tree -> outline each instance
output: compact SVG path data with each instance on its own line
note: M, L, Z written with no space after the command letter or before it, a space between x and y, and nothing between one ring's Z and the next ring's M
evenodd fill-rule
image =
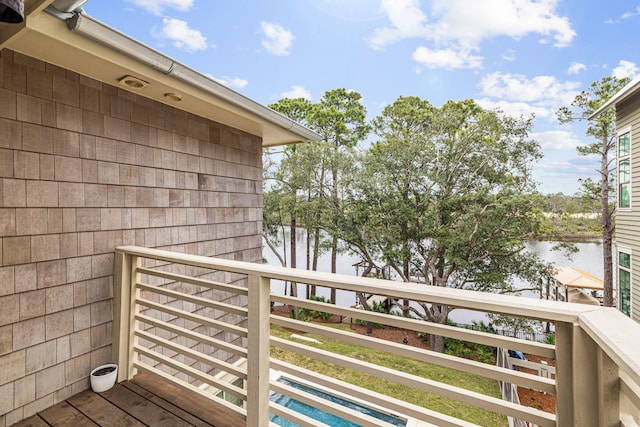
M612 220L613 209L610 204L610 197L611 189L609 182L612 170L611 164L615 159L614 153L615 143L615 109L610 109L588 123L586 135L594 137L596 141L585 146L577 147L578 153L582 155L598 155L600 159L598 190L600 201L603 248L604 273L603 281L604 293L603 304L609 307L614 306L613 289L613 271L612 244L614 228ZM624 86L628 83L629 79L619 79L615 77L605 77L600 80L592 83L590 87L576 96L569 107L562 107L556 114L561 123L569 123L575 121L585 120ZM583 191L588 194L594 194L594 183L590 180L583 180Z
M484 110L472 101L448 102L439 109L417 99L399 99L376 123L376 132L382 137L365 153L362 167L351 186L345 212L352 223L359 228L360 243L390 266L406 281L413 277L427 285L493 292L513 292L512 281L516 276L535 284L542 277L548 276L548 267L534 254L525 251L525 241L536 232L538 225L535 201L527 195L534 190L530 167L532 161L540 157L539 145L528 137L532 120L509 118L495 112ZM443 324L454 307L436 304L419 303L420 310L414 305L404 307L425 320ZM443 337L431 336L431 345L434 350L443 352ZM418 109L421 119L416 122L410 121L412 108ZM409 276L404 263L409 257Z
M331 272L335 274L337 261L339 224L341 214L341 203L342 179L345 168L352 166L353 162L348 159L352 149L368 135L369 129L365 121L367 111L361 102L362 96L357 92L344 89L335 89L326 92L320 101L310 112L308 118L311 128L323 136L323 143L325 148L329 174L327 183L328 203L330 214L324 226L331 236ZM331 303L335 304L336 296L336 290L331 288Z

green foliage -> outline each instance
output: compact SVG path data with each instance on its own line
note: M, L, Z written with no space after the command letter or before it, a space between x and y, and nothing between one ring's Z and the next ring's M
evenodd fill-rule
M547 334L544 340L543 339L543 343L553 345L555 345L555 334Z
M489 364L495 364L496 352L496 348L489 346L460 340L446 337L444 338L445 348L445 352L453 356L465 358ZM473 329L483 332L494 333L496 332L491 326L484 323L473 321Z
M343 176L350 174L354 163L352 159L354 146L368 135L369 127L366 122L366 110L361 101L361 95L356 92L343 89L335 89L326 92L318 103L312 103L303 99L283 99L271 105L273 109L310 128L322 135L322 140L313 143L289 146L284 149L281 162L275 164L265 162L269 167L265 168L264 180L265 184L264 192L265 198L277 199L270 205L277 208L280 215L274 217L266 211L264 219L267 243L273 248L274 233L278 230L270 224L280 225L293 223L303 225L313 237L313 257L316 261L324 247L337 252L337 224L341 209L341 201L340 196ZM295 256L295 251L291 251L291 257ZM292 258L291 266L296 265Z
M521 333L533 333L541 329L542 322L519 317L495 314L488 314L491 323L491 327L494 328L502 329L507 336L516 337Z
M381 302L376 301L372 301L369 307L368 311L385 314L389 314L385 304ZM369 322L359 319L353 319L356 323L364 325L368 324L374 328L380 328L382 325L376 322Z
M331 313L320 311L308 309L309 308L300 307L298 310L298 320L305 321L312 321L317 318L324 320L328 320L332 317ZM328 301L323 297L311 295L309 299L319 302L330 304L330 301ZM290 310L290 317L293 318L295 317L295 311L292 307Z
M483 109L473 101L448 102L439 109L413 96L399 99L374 120L374 131L381 137L360 158L360 167L351 180L345 199L343 238L356 248L365 247L369 255L388 264L405 282L418 275L431 285L496 292L510 291L515 276L534 282L548 274L545 266L536 255L524 251L526 240L537 234L541 223L533 193L530 164L541 156L538 144L529 138L530 119L516 119ZM422 319L442 323L452 308L447 306L422 304Z

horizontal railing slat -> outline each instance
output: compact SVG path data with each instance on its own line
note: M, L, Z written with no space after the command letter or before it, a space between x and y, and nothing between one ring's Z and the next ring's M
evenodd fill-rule
M140 290L151 292L179 300L188 302L205 307L215 309L229 313L240 315L246 317L248 312L246 308L224 303L214 301L205 298L194 296L164 288L143 283L138 283L137 286Z
M165 381L178 387L184 391L197 398L205 400L209 403L214 405L218 408L223 410L240 418L246 420L246 411L245 409L217 397L211 395L203 391L197 387L185 381L179 379L161 370L139 361L134 361L133 364L136 369L146 372L163 379Z
M411 387L463 402L491 411L533 422L542 427L555 427L555 416L533 408L529 408L471 391L384 367L311 347L275 337L271 337L272 346L297 353L310 358L331 363Z
M477 425L463 420L445 415L441 413L382 394L367 389L353 384L346 383L335 378L326 376L294 365L283 361L271 358L271 364L272 368L278 370L291 376L301 378L308 381L355 397L381 407L385 407L392 411L426 422L443 427L478 427Z
M319 409L364 427L393 427L390 424L357 411L338 404L333 403L327 400L278 382L271 382L271 391L288 396L298 401Z
M234 375L238 377L246 380L247 376L246 369L242 369L232 364L201 353L184 346L146 332L137 330L134 335L147 340L155 344L171 350L208 365Z
M182 310L169 307L165 305L141 298L140 298L135 301L140 305L166 313L183 319L188 320L218 329L226 331L242 337L247 337L247 329L223 322L208 318L208 317L198 315Z
M272 315L272 323L289 328L319 335L401 356L419 361L462 371L473 374L516 384L528 388L548 393L555 394L555 380L500 367L427 350L353 333L343 331L314 324Z
M164 365L174 369L186 375L196 379L223 391L230 393L239 398L246 401L246 391L229 383L222 381L220 381L212 376L196 369L188 365L161 354L157 352L141 346L137 344L134 348L136 352ZM144 364L141 360L136 363Z
M135 319L172 333L209 345L228 352L236 356L247 358L247 352L246 348L240 347L215 338L174 325L152 317L141 314L136 314Z
M168 279L175 282L181 282L203 287L209 288L245 296L248 295L248 290L242 287L209 280L202 279L184 275L177 274L149 268L139 267L136 271L142 274L146 274L157 277Z
M314 419L313 419L301 413L276 403L270 401L270 412L281 417L297 424L302 427L333 427ZM279 426L271 421L270 426L277 427Z
M424 321L358 309L345 307L298 298L274 294L270 297L273 301L306 308L318 311L322 311L364 321L368 321L398 328L411 330L428 334L432 334L495 347L503 347L555 360L555 347L552 345L540 343L494 334Z

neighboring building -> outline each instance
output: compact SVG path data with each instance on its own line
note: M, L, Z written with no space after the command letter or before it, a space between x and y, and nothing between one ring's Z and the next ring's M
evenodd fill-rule
M26 21L21 24L0 24L0 426L12 424L89 387L88 374L92 367L111 361L111 344L114 247L128 244L256 262L262 259L262 147L318 139L318 135L256 102L84 15L51 9L50 5L76 8L79 2L26 0Z
M592 115L590 119L595 118L611 108L615 108L617 140L616 149L616 220L614 265L618 300L618 309L640 323L640 165L638 161L640 157L640 78L636 78L623 88Z

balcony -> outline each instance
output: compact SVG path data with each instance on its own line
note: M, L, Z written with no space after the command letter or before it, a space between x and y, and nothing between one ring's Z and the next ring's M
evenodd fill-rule
M349 384L270 356L274 348L362 373L419 391L423 391L509 417L519 423L542 426L631 426L640 424L640 326L615 309L432 287L407 286L397 282L307 271L196 256L138 247L121 247L116 250L113 338L114 360L120 367L118 381L132 380L138 373L167 383L245 426L269 426L270 413L303 426L326 426L272 400L276 392L363 426L389 425L374 417L328 401L277 380L280 374L408 419L408 425L468 426L475 424L366 389L366 384ZM457 307L553 322L556 333L555 346L379 313L369 312L270 293L272 279ZM299 321L270 313L272 304L285 304L427 334L433 334L539 356L555 363L556 375L551 378L438 353L314 323ZM428 364L450 368L500 382L555 395L557 408L554 414L417 375L350 356L330 352L310 340L278 337L271 334L272 324L300 334L341 341Z

